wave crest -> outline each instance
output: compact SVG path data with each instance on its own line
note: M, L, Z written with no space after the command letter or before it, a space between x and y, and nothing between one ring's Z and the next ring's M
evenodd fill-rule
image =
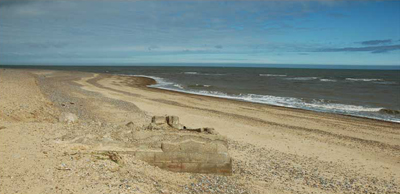
M292 78L286 78L286 80L291 80L304 81L315 80L319 78L317 77L296 77Z
M259 76L275 77L284 77L288 75L278 74L259 74Z
M189 88L208 88L212 86L210 85L196 84L192 85L188 85Z
M218 76L225 75L227 74L213 73L206 73L192 72L183 72L183 74L192 75L205 75Z
M195 75L199 74L197 73L199 72L184 72L184 74Z
M351 81L362 81L366 82L375 81L384 81L381 79L377 79L371 78L373 79L361 78L346 78L346 80Z
M320 81L327 82L336 82L336 80L332 79L320 79Z

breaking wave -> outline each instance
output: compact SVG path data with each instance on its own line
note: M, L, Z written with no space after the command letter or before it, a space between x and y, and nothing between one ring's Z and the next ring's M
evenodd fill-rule
M210 85L196 84L192 85L188 85L189 88L208 88L212 86Z
M293 80L304 81L315 80L319 78L317 77L296 77L292 78L286 78L286 80Z
M359 78L346 78L346 80L351 81L362 81L366 82L375 81L384 81L381 79L373 79Z
M194 75L198 74L198 72L184 72L184 74Z
M184 89L184 87L182 85L178 84L174 84L174 86L180 89Z
M213 91L211 85L196 84L185 87L179 84L171 82L159 77L142 75L133 75L135 76L152 78L158 83L148 86L149 87L162 89L186 93L208 96L245 101L266 104L285 107L296 108L321 112L335 113L340 114L364 117L400 123L398 116L400 112L399 110L393 110L380 107L372 107L356 105L343 104L332 101L320 99L308 100L299 98L274 96L270 95L248 94L237 94L239 95L229 94L218 91ZM313 77L306 77L309 79L318 79Z
M320 81L327 82L336 82L336 80L332 79L320 79Z
M206 73L192 72L183 72L183 74L190 75L204 75L219 76L224 75L226 74L214 73Z
M275 77L284 77L288 75L278 74L259 74L259 76Z

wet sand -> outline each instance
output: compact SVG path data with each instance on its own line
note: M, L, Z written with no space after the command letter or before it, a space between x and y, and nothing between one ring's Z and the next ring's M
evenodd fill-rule
M145 87L156 82L148 78L77 72L34 70L22 70L2 69L0 73L0 147L0 192L9 193L17 192L50 193L110 193L126 192L147 193L315 193L400 193L400 124L369 119L294 109L247 102L181 93ZM232 176L208 175L170 172L151 166L128 155L122 155L126 165L115 167L111 160L97 160L90 151L95 148L83 140L77 143L76 138L85 137L88 142L93 140L88 136L98 136L99 142L106 137L113 139L113 134L126 129L120 126L132 121L138 128L147 124L153 115L175 115L180 117L180 122L191 127L212 127L229 139L229 152L233 158L234 172ZM79 116L79 122L75 124L58 123L58 117L61 112L70 112Z

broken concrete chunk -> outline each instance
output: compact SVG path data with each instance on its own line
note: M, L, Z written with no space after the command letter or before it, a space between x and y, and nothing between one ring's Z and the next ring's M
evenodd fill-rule
M179 117L175 116L153 116L152 119L152 123L146 128L149 130L162 130L175 129L189 131L203 133L214 134L218 134L215 130L214 128L207 128L209 127L203 128L189 128L179 123Z
M174 128L180 129L181 127L180 123L179 122L179 117L175 116L170 116L166 117L167 119L168 125Z
M165 129L163 125L152 123L151 123L145 128L148 130L164 130Z
M153 116L152 119L152 123L153 123L158 125L167 123L166 118L167 117L161 116Z
M215 143L210 143L200 142L193 140L190 139L177 143L164 142L161 144L161 148L163 152L174 152L193 153L216 153L217 151L217 144Z
M168 170L176 172L212 173L228 175L231 175L232 171L232 160L228 153L227 142L222 138L211 136L207 137L207 135L197 134L193 134L177 138L172 141L166 141L161 143L161 150L157 151L151 150L142 150L135 153L135 155L138 159L143 160L155 166Z
M207 173L212 173L228 175L232 175L232 160L228 152L228 146L227 139L217 133L214 128L188 128L179 123L179 117L175 116L154 116L151 123L138 130L132 130L129 134L127 133L131 150L127 151L121 150L108 150L117 153L133 154L136 158L163 169L176 172ZM111 161L119 161L115 155L109 155ZM134 123L130 122L125 126L134 126ZM116 140L121 136L115 135ZM104 141L106 144L111 142Z
M161 145L161 148L163 152L178 152L182 151L180 149L180 145L176 143L163 142Z
M175 116L153 116L152 119L152 123L151 123L153 126L149 126L148 129L154 130L159 127L155 127L157 126L160 126L164 129L168 129L168 127L171 127L175 129L179 129L179 130L184 128L184 126L179 123L179 117ZM154 126L155 124L156 126Z

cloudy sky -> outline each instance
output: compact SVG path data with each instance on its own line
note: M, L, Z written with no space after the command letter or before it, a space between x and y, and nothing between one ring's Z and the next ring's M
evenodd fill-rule
M0 0L0 64L130 64L159 63L223 63L302 64L375 65L400 65L400 1L234 1L119 1L104 0L52 1L14 1Z

